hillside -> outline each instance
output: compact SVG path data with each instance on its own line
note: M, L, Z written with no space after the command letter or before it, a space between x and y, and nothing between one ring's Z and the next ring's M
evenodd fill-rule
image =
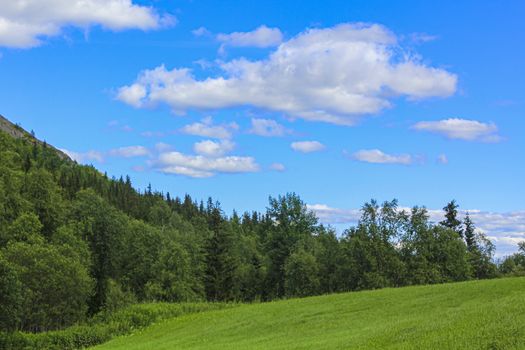
M11 122L7 119L4 116L0 115L0 130L17 139L23 139L33 143L41 145L45 143L35 137L20 126ZM60 159L65 160L72 161L70 157L63 152L54 147L50 145L45 145L52 149Z
M186 316L153 326L138 334L115 339L94 349L100 350L179 349L477 349L525 349L525 278L510 278L496 280L463 282L459 283L357 292L242 306L237 308Z
M492 243L456 217L457 205L453 200L445 209L447 216L438 225L430 222L425 208L415 207L408 213L399 209L396 200L379 203L373 200L363 206L361 220L339 237L330 227L324 227L296 193L270 197L266 212L224 213L218 201L197 202L187 195L182 198L148 189L141 191L134 188L129 177L111 178L91 166L79 165L20 127L2 118L0 134L0 349L61 349L86 348L157 321L156 312L164 313L158 302L184 305L188 302L255 302L384 288L434 284L492 278L507 274L521 274L525 268L525 245L498 268L492 259L494 252ZM175 327L176 345L193 344L207 349L210 344L201 344L201 330L208 330L214 346L229 348L233 339L248 347L309 347L313 344L332 346L333 338L351 344L367 344L378 341L376 329L396 337L412 327L418 332L425 321L412 318L422 313L420 309L398 319L392 316L417 306L423 307L435 297L434 308L450 307L447 303L440 305L441 293L454 302L463 299L467 314L478 309L484 300L493 300L497 292L476 296L478 289L448 295L438 287L351 294L240 307L248 313L214 314ZM171 328L152 335L171 349ZM145 319L128 307L153 303L153 312L147 307ZM480 282L479 286L496 286L499 282ZM396 326L381 323L384 318L392 320ZM335 318L342 318L344 327L340 329ZM406 304L406 300L419 300L419 304ZM385 298L387 304L376 310ZM506 293L505 285L500 285L501 292ZM349 327L356 332L345 334ZM506 305L496 305L503 311Z

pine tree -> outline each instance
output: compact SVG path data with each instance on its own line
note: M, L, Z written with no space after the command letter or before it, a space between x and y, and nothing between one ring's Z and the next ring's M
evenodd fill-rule
M234 298L235 274L237 266L237 261L234 251L234 243L231 228L223 219L220 207L216 206L212 210L209 219L209 226L212 232L212 235L208 242L206 249L206 276L205 287L208 300L219 301L231 300Z
M441 221L440 224L445 227L449 228L456 232L463 238L463 233L461 229L461 221L457 219L458 209L459 205L455 202L457 201L453 200L447 204L443 209L445 212L445 220Z
M471 219L469 214L468 211L464 220L464 236L467 246L468 250L471 251L474 249L475 245L475 228L474 224Z

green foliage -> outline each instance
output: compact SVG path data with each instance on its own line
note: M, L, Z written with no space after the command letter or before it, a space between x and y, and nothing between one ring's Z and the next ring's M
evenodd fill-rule
M520 242L519 247L519 252L506 257L502 261L499 266L499 272L505 275L516 276L525 276L525 243Z
M319 292L320 288L319 273L319 267L316 258L311 254L302 249L300 249L290 255L287 260L284 267L285 273L285 290L286 296L291 297L298 296L296 297L315 295Z
M43 224L41 224L37 215L33 213L23 213L17 218L7 227L3 240L6 242L23 242L32 243L36 244L44 242L44 238L41 233L42 233Z
M210 208L209 226L212 233L207 243L206 250L206 276L205 283L206 293L208 300L217 301L224 301L233 300L235 296L235 281L236 271L238 264L237 258L234 253L234 244L231 226L223 219L222 214L218 206Z
M267 209L267 216L270 222L268 228L268 235L265 243L267 252L271 263L268 272L265 290L265 297L269 299L277 297L281 297L285 295L285 264L287 259L293 251L300 240L304 239L316 233L318 229L318 222L313 212L308 210L305 203L294 193L289 193L284 196L280 196L276 198L269 197L269 206Z
M3 256L0 251L0 329L5 330L14 330L19 323L22 315L22 304L23 300L22 295L22 287L15 269Z
M5 257L12 265L21 283L23 300L22 309L22 314L20 318L20 328L32 331L40 331L58 328L62 328L84 319L87 307L86 303L92 289L92 281L88 274L87 270L79 261L61 253L55 246L45 244L10 243L5 251Z
M22 193L27 200L31 203L43 226L42 233L48 237L59 227L63 219L64 211L60 188L55 182L52 176L49 172L43 169L34 169L25 176L22 188Z
M114 312L123 308L134 304L137 302L136 298L134 294L128 291L123 290L123 289L118 282L112 279L108 279L108 284L104 312Z
M188 314L221 309L236 306L233 304L192 303L182 304L152 303L150 304L139 304L127 307L114 312L104 312L98 315L87 323L71 327L65 330L44 332L36 334L18 332L10 333L0 333L0 349L21 350L63 350L82 349L106 342L114 337L131 333L163 320L175 318Z
M198 300L199 296L195 292L193 288L193 278L190 265L191 263L189 255L180 244L173 242L169 242L162 246L158 259L153 268L157 272L152 281L148 282L146 290L146 299L151 300L176 302Z
M450 229L456 232L461 236L463 235L461 229L461 221L457 218L458 212L457 210L459 206L454 199L443 208L445 212L445 220L440 222L441 225Z
M106 300L106 295L108 287L108 280L115 275L117 263L118 255L121 251L121 246L125 229L126 218L101 198L93 190L83 190L78 193L71 212L71 220L77 224L80 230L80 235L87 241L90 248L92 258L91 267L91 275L95 280L95 293L91 299L89 307L90 313L94 314L103 308Z

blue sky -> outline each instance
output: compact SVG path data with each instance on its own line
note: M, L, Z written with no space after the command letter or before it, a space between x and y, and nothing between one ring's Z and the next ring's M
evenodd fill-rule
M0 2L0 113L85 163L90 163L111 175L129 174L137 187L144 188L149 183L158 190L205 199L210 195L221 201L225 210L264 210L268 196L295 191L327 222L342 228L355 219L355 210L372 197L381 201L397 198L402 206L423 205L436 210L455 198L463 209L473 211L479 228L495 241L501 254L514 251L516 242L525 239L524 139L525 121L525 43L524 1L401 2L381 1L166 1L92 0L83 2L60 0L32 0L21 6L19 1Z

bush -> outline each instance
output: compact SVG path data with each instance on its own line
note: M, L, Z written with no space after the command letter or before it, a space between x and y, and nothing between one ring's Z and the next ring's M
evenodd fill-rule
M115 336L127 334L163 320L188 314L221 309L234 306L236 304L210 303L187 303L181 304L159 303L133 305L112 313L107 311L98 314L85 324L71 327L63 330L40 333L26 333L20 332L4 333L0 332L0 349L25 350L33 349L50 350L67 350L87 348L108 341Z

